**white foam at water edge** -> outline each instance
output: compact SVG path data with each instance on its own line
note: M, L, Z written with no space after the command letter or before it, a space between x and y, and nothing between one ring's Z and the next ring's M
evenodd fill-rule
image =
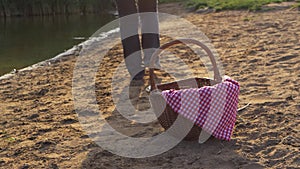
M19 70L18 69L18 73L26 71L35 69L39 67L42 67L47 66L52 63L60 61L63 57L65 57L76 54L76 52L80 52L80 51L82 47L83 46L87 47L100 40L102 40L109 37L109 35L120 32L119 31L119 27L114 29L107 32L104 32L100 34L96 37L92 37L85 41L77 45L76 45L72 48L62 53L61 53L54 57L46 60L24 68ZM6 74L5 74L0 77L0 80L3 80L8 79L14 76L17 73L11 72Z

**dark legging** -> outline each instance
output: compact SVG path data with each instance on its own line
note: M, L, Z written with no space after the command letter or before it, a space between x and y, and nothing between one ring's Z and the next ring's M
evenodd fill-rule
M145 50L146 49L155 49L160 46L158 30L157 7L157 0L116 0L119 16L122 17L130 15L130 22L120 20L120 25L123 49L125 60L126 66L131 76L135 79L142 79L144 75L144 68L142 65L142 53L141 49ZM144 62L149 64L150 58L153 52L146 50L149 52L144 52ZM138 33L139 23L140 18L142 38L140 42ZM126 38L126 33L128 34L129 31L135 35ZM132 54L133 59L125 59ZM148 13L143 15L144 12L156 12L154 13ZM133 14L140 14L138 15L131 15Z

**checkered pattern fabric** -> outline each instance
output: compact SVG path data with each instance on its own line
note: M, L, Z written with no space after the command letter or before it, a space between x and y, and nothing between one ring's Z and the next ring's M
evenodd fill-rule
M190 120L197 125L207 132L211 134L216 138L229 141L231 137L235 123L238 104L239 87L239 83L227 77L223 82L213 86L207 86L199 88L195 88L178 90L167 90L162 92L162 95L166 101L171 107L174 111L180 114L186 118Z

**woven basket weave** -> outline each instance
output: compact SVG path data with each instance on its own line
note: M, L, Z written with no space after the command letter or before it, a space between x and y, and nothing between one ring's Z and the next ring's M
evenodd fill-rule
M209 48L202 43L196 40L190 39L178 39L180 40L175 40L165 44L158 49L153 55L150 62L150 81L151 89L159 92L172 89L176 90L180 90L180 86L184 86L184 88L200 88L204 86L211 86L220 83L222 78L221 77L213 54ZM154 60L166 49L172 46L178 44L193 44L198 46L203 49L208 55L213 66L214 74L214 79L202 78L197 77L168 83L162 84L155 84L155 78L154 69L152 68L154 64ZM178 116L182 116L174 111L171 106L167 104L163 112L158 116L158 120L162 127L166 130L170 128L176 120ZM194 125L190 131L183 140L194 141L199 139L200 131L201 133L201 128L196 125Z

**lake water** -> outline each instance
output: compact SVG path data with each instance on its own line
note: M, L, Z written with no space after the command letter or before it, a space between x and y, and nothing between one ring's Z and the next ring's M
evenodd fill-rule
M72 16L38 17L13 17L5 20L0 18L0 76L11 71L15 68L19 69L53 57L69 48L85 40L77 37L83 37L88 38L100 28L104 25L115 19L115 15L106 14L101 15Z

